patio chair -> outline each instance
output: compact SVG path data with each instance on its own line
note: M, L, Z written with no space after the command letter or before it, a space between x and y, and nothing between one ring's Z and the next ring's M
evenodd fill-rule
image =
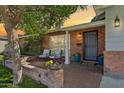
M49 58L54 59L56 59L61 58L62 54L61 56L62 52L62 50L61 49L57 49L56 48L55 53L56 54L49 56Z
M44 49L43 54L38 57L40 58L48 58L50 53L50 49Z

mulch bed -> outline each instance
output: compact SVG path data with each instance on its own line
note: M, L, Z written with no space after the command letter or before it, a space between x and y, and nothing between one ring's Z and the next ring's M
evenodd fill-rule
M45 58L40 58L36 56L22 56L22 60L23 60L27 62L31 65L38 67L42 67L42 63L45 62L49 61L50 60L54 60L52 61L57 62L61 64L64 64L64 58L55 59Z
M36 56L29 56L26 61L27 62L43 62L47 61L52 60L59 63L64 63L64 60L66 59L62 58L55 59L45 58L40 58Z

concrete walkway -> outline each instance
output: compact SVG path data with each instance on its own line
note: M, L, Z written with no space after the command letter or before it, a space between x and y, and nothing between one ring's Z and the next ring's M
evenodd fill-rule
M110 73L108 74L103 76L100 84L100 88L124 88L124 76L120 75L121 76L117 75L111 75Z
M73 64L65 65L64 66L64 87L67 88L98 88L100 86L100 82L102 77L102 67L98 66L99 65L95 66L93 65L95 64L86 64L72 63Z

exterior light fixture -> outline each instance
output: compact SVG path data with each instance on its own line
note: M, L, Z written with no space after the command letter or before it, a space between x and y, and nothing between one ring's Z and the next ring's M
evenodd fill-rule
M114 21L114 25L115 27L119 27L120 25L120 20L117 15Z
M78 34L77 32L77 37L79 40L82 36L82 33L80 32Z
M77 41L76 45L79 46L81 46L82 42L82 33L80 32L78 33L77 34Z

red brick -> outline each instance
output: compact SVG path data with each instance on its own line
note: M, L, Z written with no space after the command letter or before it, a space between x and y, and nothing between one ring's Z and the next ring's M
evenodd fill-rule
M82 47L83 43L83 35L82 36L81 44L82 42L81 46L77 46L76 43L77 43L76 36L77 34L81 32L83 34L84 32L93 31L95 30L98 31L98 55L103 54L103 52L105 49L105 28L103 27L98 27L96 28L91 28L77 31L74 31L70 33L70 40L71 48L70 46L71 52L70 51L71 55L71 57L74 53L79 52L81 55L82 60L83 58L83 45Z
M122 74L123 76L124 72L124 51L105 51L104 54L104 72L107 73L120 74Z

